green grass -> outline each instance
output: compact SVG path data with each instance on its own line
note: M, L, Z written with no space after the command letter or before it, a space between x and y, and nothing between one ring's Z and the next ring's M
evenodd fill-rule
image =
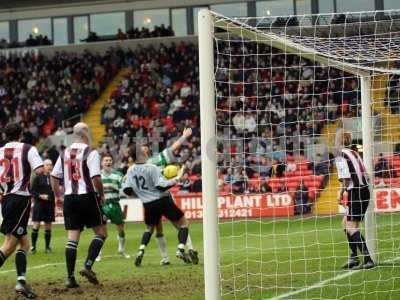
M223 299L266 299L302 289L327 280L326 284L288 296L289 299L400 299L400 261L391 262L398 257L400 247L400 215L386 214L378 217L377 222L379 245L379 262L388 262L370 271L362 271L349 274L339 268L346 260L348 252L343 232L340 228L341 217L316 217L284 219L262 219L225 221L220 225L221 271ZM81 288L73 291L66 290L63 286L65 277L64 250L66 235L62 226L55 226L53 244L54 253L50 255L43 254L43 230L40 234L37 254L28 256L28 280L43 299L203 299L203 265L185 265L174 257L176 242L176 232L171 225L166 223L165 228L172 265L168 267L159 266L160 255L154 239L149 245L141 268L135 268L132 261L115 256L117 247L116 233L114 226L109 226L109 237L103 250L104 259L94 266L102 285L94 288L81 279ZM0 270L0 299L14 299L13 287L15 282L14 259L10 258ZM140 237L145 227L141 224L127 224L127 248L130 254L136 252ZM191 224L190 230L193 242L200 252L202 262L202 223L196 222ZM77 270L81 267L92 235L90 231L84 231L79 247ZM343 278L331 279L342 275Z

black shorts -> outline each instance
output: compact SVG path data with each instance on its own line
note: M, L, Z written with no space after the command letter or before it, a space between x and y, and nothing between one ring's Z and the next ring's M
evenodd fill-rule
M35 222L41 222L50 223L55 221L55 202L53 201L37 200L35 200L32 207L32 221Z
M175 222L182 218L184 214L180 208L176 206L175 202L173 201L172 197L168 196L170 197L165 197L155 201L143 204L144 206L144 218L145 224L149 226L153 226L157 225L160 221L162 216L164 216L171 221Z
M19 238L27 234L27 227L30 215L31 201L31 197L14 194L7 194L3 199L1 207L3 219L0 230L4 235L11 234L15 236L15 237Z
M368 207L370 198L370 192L368 186L362 186L364 187L353 188L348 191L348 207L347 220L352 221L362 221Z
M87 193L89 194L73 195L66 195L64 199L64 205L63 203L65 230L79 230L83 231L84 227L88 228L92 228L101 225L106 224L107 218L103 213L99 201L94 193Z

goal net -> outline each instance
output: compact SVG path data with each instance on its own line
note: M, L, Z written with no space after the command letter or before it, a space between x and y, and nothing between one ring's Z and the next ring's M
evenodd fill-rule
M202 11L199 16L199 32L203 191L204 207L205 282L207 299L376 299L385 297L400 298L400 103L400 10L340 14L245 18L228 18L212 12ZM346 209L346 194L338 205L339 182L334 160L342 149L338 138L343 131L351 134L352 148L362 156L370 181L371 199L365 218L360 227L377 267L370 270L342 270L349 257L348 241L341 225Z

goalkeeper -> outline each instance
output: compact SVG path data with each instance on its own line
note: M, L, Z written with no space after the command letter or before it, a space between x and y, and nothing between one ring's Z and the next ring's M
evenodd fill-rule
M163 168L169 164L178 162L178 160L174 153L176 151L181 147L192 134L192 128L185 128L181 137L177 140L169 147L157 154L153 156L152 150L149 144L142 145L141 150L147 160L147 164L152 164L158 166L159 168ZM156 233L157 241L160 251L162 258L160 265L168 265L170 264L167 250L167 246L165 237L163 233L163 226L161 220L156 227ZM198 264L198 252L195 250L189 234L186 244L188 248L188 253L193 264ZM177 252L177 257L179 254Z
M118 232L118 239L119 245L118 250L118 254L126 258L130 258L130 256L126 254L125 249L125 241L124 218L122 210L119 202L120 198L119 191L122 185L123 175L119 172L112 169L113 159L111 155L107 154L102 157L102 164L101 177L104 189L105 201L102 208L105 215L111 222L111 223L115 224ZM101 260L101 256L99 255L96 260L99 261Z

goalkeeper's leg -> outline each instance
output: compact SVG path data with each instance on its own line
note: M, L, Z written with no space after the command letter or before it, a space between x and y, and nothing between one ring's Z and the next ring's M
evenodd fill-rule
M188 234L186 244L187 250L188 248L188 253L190 257L193 264L198 264L199 260L198 256L198 252L195 250L191 239L190 234ZM172 222L176 229L179 231L179 227L176 223Z
M154 231L154 226L148 226L146 231L143 233L141 243L137 254L135 260L135 266L139 267L141 265L145 250L146 247L150 241L152 235Z
M179 229L178 230L178 239L179 243L177 248L177 252L176 254L178 258L183 260L186 263L190 263L192 262L190 257L185 251L185 247L189 233L188 223L185 217L183 215L178 221L174 222Z

